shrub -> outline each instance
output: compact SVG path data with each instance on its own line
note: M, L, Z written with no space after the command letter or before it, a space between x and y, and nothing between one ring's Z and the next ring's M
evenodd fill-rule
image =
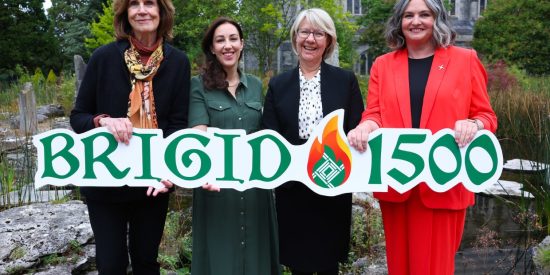
M487 66L488 80L488 89L492 91L510 91L518 88L518 81L515 75L509 72L507 64L502 59L496 62Z

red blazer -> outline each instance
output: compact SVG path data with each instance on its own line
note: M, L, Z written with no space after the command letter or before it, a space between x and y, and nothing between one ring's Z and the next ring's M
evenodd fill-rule
M444 128L454 129L456 120L469 119L479 119L483 124L485 129L495 132L497 125L497 118L491 107L486 88L487 78L486 72L475 51L454 46L436 49L426 86L420 123L420 128L429 129L434 133ZM385 54L377 58L371 70L368 93L367 108L362 115L362 121L369 119L374 121L384 128L412 128L408 71L408 57L407 50L403 49ZM444 209L464 209L468 206L474 204L474 194L466 189L460 184L448 191L443 193L433 192L425 183L417 186L422 201L426 207ZM408 199L410 192L400 194L390 187L387 193L377 192L374 196L380 200L394 202L402 202Z

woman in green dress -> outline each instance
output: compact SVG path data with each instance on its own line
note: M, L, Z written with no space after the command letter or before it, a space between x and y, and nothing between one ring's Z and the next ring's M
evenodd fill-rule
M206 184L201 188L195 188L193 195L193 250L191 271L193 275L236 275L281 274L278 258L278 245L276 223L276 215L272 190L256 189L249 189L243 192L230 189L220 190L216 185ZM205 64L200 75L192 78L189 114L189 127L206 131L207 127L215 127L223 129L244 129L248 135L260 129L262 105L262 84L259 79L251 75L240 72L238 66L243 47L243 33L239 24L228 18L218 18L211 24L202 41L202 49L205 56Z

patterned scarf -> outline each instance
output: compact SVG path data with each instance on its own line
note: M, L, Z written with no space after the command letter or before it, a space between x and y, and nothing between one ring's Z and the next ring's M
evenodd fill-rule
M163 53L162 49L163 43L161 40L156 50L151 55L147 63L143 65L140 58L140 54L132 42L129 38L131 46L124 54L125 61L131 76L132 91L129 96L128 107L128 111L127 115L134 127L141 128L158 128L154 99L153 86L153 78L157 71L163 58Z

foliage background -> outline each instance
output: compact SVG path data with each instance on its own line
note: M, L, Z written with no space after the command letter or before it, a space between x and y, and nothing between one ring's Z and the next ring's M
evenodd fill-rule
M473 47L485 58L490 62L494 62L498 60L503 60L516 65L521 69L525 70L528 74L537 75L550 75L550 1L530 0L493 0L481 19L476 22L474 36L475 38L472 43Z

